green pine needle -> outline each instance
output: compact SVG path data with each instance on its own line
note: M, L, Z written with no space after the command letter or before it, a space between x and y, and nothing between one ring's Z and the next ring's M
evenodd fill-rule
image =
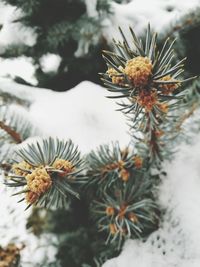
M47 139L42 139L33 143L29 143L23 147L16 151L17 159L17 163L12 166L11 172L8 176L6 183L8 186L15 187L23 187L23 189L14 195L25 193L25 197L28 204L32 204L44 207L53 208L60 208L68 206L68 200L72 197L79 198L79 194L77 191L77 185L81 184L85 182L85 177L81 174L83 165L78 148L73 144L71 140L66 141L52 138L51 137Z

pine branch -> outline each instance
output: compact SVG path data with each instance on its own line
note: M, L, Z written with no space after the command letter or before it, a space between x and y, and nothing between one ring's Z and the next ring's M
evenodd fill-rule
M81 174L83 161L80 158L80 154L77 147L75 147L71 140L66 141L50 138L48 139L43 139L31 144L27 144L27 146L16 151L18 158L17 163L13 164L11 171L8 175L9 179L6 184L11 187L20 187L24 188L15 194L25 194L25 198L22 198L29 204L27 208L34 204L41 207L56 208L68 207L67 203L70 197L75 197L79 198L79 194L75 189L77 185L85 182L85 177Z
M3 106L1 107L0 108L0 164L1 170L3 170L5 175L10 171L13 160L14 151L16 144L20 144L21 143L29 137L39 133L38 129L24 117L21 113L19 114L17 109L13 110L7 106Z
M95 154L94 150L87 158L88 168L89 185L96 186L96 195L93 195L92 210L100 231L107 232L108 235L107 242L118 243L119 249L126 238L141 238L155 229L158 222L158 208L155 204L153 191L159 177L160 169L160 163L165 159L171 158L173 151L169 148L172 141L179 133L181 125L187 118L193 114L199 103L192 104L188 100L188 92L185 90L180 91L181 84L194 79L194 77L183 80L179 78L183 71L184 58L174 65L172 65L172 61L174 54L172 48L174 44L175 40L171 42L167 38L160 52L156 50L156 34L151 34L150 26L148 26L146 38L144 45L137 37L131 28L130 30L135 48L131 49L129 44L122 30L119 29L123 42L113 42L117 49L115 53L107 51L103 51L103 57L106 62L108 69L106 73L102 75L102 80L109 91L117 95L112 94L109 98L125 99L124 102L119 103L120 109L129 119L132 136L136 141L134 144L137 152L143 155L144 165L138 170L133 160L136 156L131 150L127 148L125 154L120 150L119 145L115 144L112 149L108 146L101 146ZM150 170L156 167L158 175L152 176ZM183 109L186 107L185 101L190 107L188 113Z
M155 180L150 174L147 168L148 162L145 153L137 154L134 153L131 147L127 147L121 150L118 143L113 143L112 146L103 145L96 151L91 152L86 159L88 167L87 175L88 177L88 191L94 190L94 192L91 197L91 208L92 216L94 217L100 232L105 232L108 234L107 243L115 243L119 249L127 238L140 238L143 236L147 235L157 227L158 218L157 216L158 208L155 203L153 194L152 193Z
M179 18L179 19L172 23L170 25L166 31L165 36L172 36L176 34L181 34L190 30L194 28L198 25L199 25L200 21L199 17L200 9L198 6L197 8L189 10L188 13L187 13Z
M95 187L95 191L101 195L108 190L118 183L122 186L122 185L127 183L131 177L131 173L134 168L135 174L139 176L146 164L145 159L145 155L141 154L139 155L133 152L131 147L127 147L123 149L121 149L118 142L111 145L101 145L96 151L92 151L86 158L87 168L87 176L89 177L88 182L88 188Z
M17 104L21 105L25 107L29 107L30 106L30 102L27 100L22 99L19 97L7 92L3 92L0 88L0 102L1 100L0 109L3 106L10 104L16 103Z
M107 232L108 237L107 238L106 243L116 243L119 249L121 248L122 244L126 239L131 238L140 238L144 237L149 234L158 227L158 208L154 200L150 185L151 181L144 176L139 178L140 177L133 177L136 175L133 170L131 174L132 176L129 181L124 187L120 186L113 186L113 190L108 193L110 194L105 193L103 198L98 199L93 201L91 207L92 213L100 231Z
M5 131L8 135L10 135L13 140L17 143L21 143L22 141L22 140L19 133L18 133L8 125L7 125L2 121L0 121L0 128Z
M159 165L163 158L163 152L165 155L166 146L170 137L170 133L174 124L178 117L171 119L175 113L174 111L181 108L181 101L187 93L183 89L180 93L180 88L183 83L192 80L197 77L189 78L185 80L178 78L183 71L183 65L185 58L172 65L174 54L173 47L175 40L171 42L167 39L162 47L161 51L157 51L156 41L157 37L156 33L152 34L149 25L147 29L145 44L141 42L130 27L130 30L135 48L131 49L129 44L122 30L119 28L123 42L118 42L114 41L114 44L117 48L117 52L113 53L106 51L103 52L103 57L107 64L108 68L107 72L102 75L104 84L110 92L119 93L115 96L113 95L109 98L125 99L125 101L118 103L122 112L126 115L130 122L131 131L134 138L140 131L143 136L144 141L148 148L150 161Z
M6 143L6 142L11 143L20 143L37 132L37 130L32 123L29 122L22 114L17 112L17 110L15 111L10 108L7 106L4 106L0 107L0 136L2 140Z
M1 57L6 59L9 58L14 58L22 56L26 56L28 57L33 56L34 50L32 47L22 44L10 44L12 45L8 45L3 52L0 53L0 55Z

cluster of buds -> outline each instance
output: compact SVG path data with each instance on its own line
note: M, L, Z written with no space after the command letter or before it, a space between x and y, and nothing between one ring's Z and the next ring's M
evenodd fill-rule
M52 175L56 176L53 170L59 170L60 172L56 172L57 176L62 177L63 177L74 171L74 167L72 163L70 161L62 159L57 159L53 162L52 166L43 166L41 165L36 167L24 161L18 163L13 164L13 165L12 169L15 175L23 177L25 179L26 183L25 192L26 190L25 200L26 198L27 203L32 204L36 202L40 197L42 195L48 191L51 187L53 183Z
M157 106L162 113L167 113L169 109L169 107L167 103L157 103Z
M137 95L137 100L136 100L139 105L145 108L146 112L150 112L157 103L158 102L157 99L157 94L156 90L149 91L142 89L141 88L141 92L140 90L138 97Z
M33 170L34 167L28 163L24 161L19 162L21 163L17 163L13 164L12 169L16 175L22 176L26 176L29 171Z
M33 203L44 193L48 191L52 184L52 180L50 176L47 172L45 168L36 168L36 169L32 171L32 173L25 176L27 183L28 193L27 191L26 199L28 203Z
M183 63L185 60L184 58L174 65L172 61L173 57L173 51L172 49L174 42L167 39L162 47L161 51L157 51L156 38L156 33L152 33L149 25L147 29L146 39L144 43L135 35L134 31L130 27L130 32L133 38L134 48L128 42L122 30L120 29L121 37L122 35L123 42L114 40L115 52L103 51L103 57L107 63L108 69L107 73L102 73L102 80L110 92L119 94L115 96L110 96L110 98L127 98L127 102L118 103L123 107L119 110L126 111L126 114L133 113L137 119L138 117L138 112L141 112L145 117L145 113L151 113L151 115L163 117L164 114L162 114L158 111L158 107L165 102L170 102L171 99L177 99L174 95L180 93L176 90L180 87L181 83L196 78L194 77L183 80L178 79L179 75L183 72ZM164 113L168 113L168 109L164 109Z
M20 250L23 248L19 248L14 244L8 244L7 247L4 248L0 247L0 267L17 267L19 265L20 255Z
M114 68L109 68L107 71L108 76L112 79L112 83L115 84L119 85L123 85L125 84L125 80L123 76L118 73ZM123 72L124 72L124 70L122 66L119 66L119 70Z
M124 72L135 87L137 87L144 88L148 83L152 73L152 69L153 67L151 61L148 59L150 58L144 57L139 56L127 61L126 65L124 69Z
M138 155L137 155L133 157L134 165L135 168L137 169L141 169L143 165L143 159Z
M122 234L122 235L126 235L127 233L126 224L124 224L122 228L121 224L122 226L121 222L125 219L132 222L132 223L137 224L139 221L137 216L134 212L128 211L128 206L124 205L122 205L120 206L115 208L110 206L107 206L105 212L108 217L112 217L112 221L113 222L109 223L109 230L112 235L114 235L118 232Z
M100 231L106 231L108 235L107 242L112 242L116 241L120 243L124 240L128 238L137 238L144 235L146 231L151 231L157 227L157 206L156 206L152 196L151 190L149 190L149 186L151 182L146 180L145 176L140 176L140 180L136 178L136 179L132 181L128 181L123 191L116 185L115 190L112 191L114 196L111 196L110 193L105 195L104 199L99 199L99 201L93 201L92 206L92 210L96 219ZM137 190L133 191L135 187Z
M99 185L99 190L106 191L109 187L115 183L121 182L126 183L130 180L136 175L136 172L143 167L143 158L133 152L133 150L127 147L125 149L121 149L117 143L113 146L105 145L100 147L97 151L93 151L89 154L87 158L88 168L87 176L89 177L88 182L95 185Z
M163 84L161 84L160 87L162 91L162 92L164 95L168 95L173 94L173 93L181 84L176 82L176 80L169 75L167 75L162 78L160 79L163 81L171 81L175 83Z
M50 176L47 172L45 168L36 168L36 169L32 171L32 173L25 176L25 178L27 182L27 186L30 191L35 193L39 195L43 194L45 192L50 188L52 184L52 180Z
M102 177L104 177L110 172L117 171L119 175L119 179L120 178L123 180L121 181L127 182L129 179L130 175L129 170L125 167L126 163L122 160L117 161L119 162L108 164L105 166L103 166L102 171Z
M73 172L75 169L73 165L70 161L62 159L56 159L52 166L56 169L60 170L63 172L59 173L60 176L64 176L68 174Z
M109 225L109 230L110 234L114 236L115 235L118 233L124 236L125 238L128 232L127 228L126 230L126 225L123 229L120 225L121 224L111 223ZM135 224L139 223L138 218L132 211L130 214L129 214L127 219L133 223Z
M161 102L158 101L158 98L156 89L152 89L154 90L148 90L150 91L145 90L141 90L136 98L137 103L144 108L147 113L152 111L152 109L156 106L161 112L166 114L168 112L169 108L167 103ZM169 84L168 86L170 86Z
M113 68L109 68L107 71L108 76L111 78L113 84L121 86L125 86L129 85L125 81L126 76L134 88L137 88L138 94L135 99L138 104L144 108L146 112L151 112L155 106L159 107L163 113L167 113L168 109L164 108L164 106L162 110L162 105L165 105L158 100L158 91L155 84L153 82L152 78L152 74L153 66L151 60L147 57L139 56L127 61L125 67L119 66L119 71L121 71L121 75L117 70ZM160 84L159 89L163 95L168 95L173 94L176 89L180 86L180 82L179 82L169 75L164 76L160 80L164 82L167 81L170 83L164 84Z
M122 218L123 220L125 216L126 217L132 221L133 221L133 214L134 216L134 222L137 222L138 220L137 216L132 212L128 212L128 206L124 204L123 204L118 207L107 206L105 210L106 215L109 216L114 216L114 215L121 220Z

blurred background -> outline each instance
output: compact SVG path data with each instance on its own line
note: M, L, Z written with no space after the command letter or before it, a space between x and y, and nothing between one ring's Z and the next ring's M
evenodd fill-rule
M200 31L199 0L182 1L168 0L57 0L0 0L0 77L5 76L10 77L19 83L28 84L34 86L49 88L58 91L65 91L75 86L83 80L88 80L96 83L100 83L98 73L105 71L105 65L101 56L101 50L112 46L111 42L113 37L118 38L117 28L120 24L124 31L128 30L128 26L131 25L137 33L143 36L146 25L149 21L153 29L159 32L161 41L168 36L173 37L178 37L177 45L178 47L178 57L188 56L186 68L189 73L198 74L198 66L200 55L199 41Z

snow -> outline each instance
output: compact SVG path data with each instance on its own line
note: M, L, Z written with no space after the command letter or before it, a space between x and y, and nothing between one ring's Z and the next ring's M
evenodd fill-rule
M21 57L13 59L4 59L0 58L0 77L7 77L14 78L17 76L18 76L29 82L34 85L38 84L37 83L37 81L35 77L34 78L35 68L32 63L32 59L24 56Z
M179 20L181 16L185 15L199 6L200 0L189 0L191 1L184 0L180 1L172 0L133 0L128 3L124 4L118 4L113 1L112 4L113 15L103 23L107 26L104 28L103 33L104 37L111 42L113 37L117 39L121 37L120 36L118 30L118 25L122 28L125 33L128 33L128 28L129 26L133 27L135 32L139 34L143 33L144 29L146 29L148 23L150 22L152 29L158 33L162 33L167 30L169 26Z
M12 43L13 44L24 44L29 46L33 46L35 44L36 40L36 34L34 30L35 29L28 28L30 27L26 28L20 23L14 23L13 21L22 16L22 13L14 7L9 5L5 5L4 3L0 2L0 25L4 26L1 28L0 33L0 52L6 46Z
M129 140L128 134L125 132L127 128L121 113L115 111L117 106L113 105L111 100L105 98L106 91L99 86L86 81L81 83L73 89L64 93L55 93L53 92L46 94L46 91L36 99L38 100L31 106L30 113L35 122L45 130L47 134L54 136L58 136L62 138L72 138L74 142L78 144L82 152L86 153L97 146L103 143L106 143L113 140L118 140L124 144Z
M74 88L66 92L55 92L50 90L21 85L17 84L6 79L0 79L1 90L7 90L11 93L11 88L15 95L17 95L26 99L27 95L32 100L32 104L30 107L30 118L39 129L46 135L56 136L60 138L71 138L77 144L82 153L88 153L91 149L95 149L100 144L118 140L124 146L129 143L128 127L125 122L124 117L120 112L115 111L118 106L111 100L106 98L107 92L104 88L91 82L87 81L82 82Z
M40 62L42 70L42 71L46 73L51 72L55 72L57 71L61 61L62 60L60 56L55 54L48 53L44 55L40 58Z
M197 134L192 136L195 138L195 144L181 144L180 150L173 161L164 164L167 173L167 177L163 177L159 190L159 199L161 207L166 210L161 226L157 231L150 235L146 242L142 242L138 240L128 240L126 243L120 256L117 257L106 262L102 267L131 267L135 266L144 267L195 267L200 266L200 255L199 251L200 243L200 233L199 229L200 221L200 151L200 141L199 134ZM195 116L199 115L199 111Z
M0 2L0 25L2 25L0 32L0 54L4 52L7 46L13 44L22 44L30 46L34 45L36 41L36 35L34 29L29 28L25 28L21 23L14 23L13 21L22 15L16 8L9 5L6 5ZM0 77L10 77L14 78L15 76L19 76L26 80L34 85L36 85L37 82L34 76L35 69L30 58L24 56L14 59L6 59L0 58Z
M87 12L88 17L97 17L98 15L98 13L96 9L97 1L98 0L85 0L85 1Z

